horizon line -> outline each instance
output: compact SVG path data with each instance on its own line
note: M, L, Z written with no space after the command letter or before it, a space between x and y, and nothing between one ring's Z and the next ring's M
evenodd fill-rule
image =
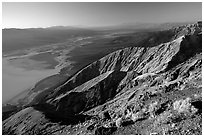
M44 29L58 27L63 27L82 28L80 29L87 28L102 28L111 27L122 26L135 25L150 24L154 24L158 25L170 23L170 24L173 23L171 24L176 23L191 23L196 22L194 23L201 21L202 23L202 20L197 20L195 21L185 21L169 22L130 22L118 24L112 25L114 24L110 25L98 26L93 26L77 25L56 25L48 26L40 27L42 26L30 27L20 27L22 28L18 27L20 28L16 27L2 27L2 29Z

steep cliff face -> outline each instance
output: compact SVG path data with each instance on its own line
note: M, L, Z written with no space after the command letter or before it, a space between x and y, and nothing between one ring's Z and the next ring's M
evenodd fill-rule
M54 102L57 102L57 111L61 112L66 116L77 114L83 111L89 110L89 109L102 104L111 99L117 94L116 90L120 81L123 79L126 74L125 72L117 71L109 71L105 73L104 73L97 77L83 84L68 92L67 93L60 96L55 99Z
M95 134L131 134L129 129L136 134L149 134L155 132L159 134L164 132L167 134L177 134L175 133L170 133L170 128L168 123L176 123L178 127L182 127L181 122L185 123L190 119L196 118L198 125L200 124L201 115L200 100L202 102L201 94L202 86L202 78L201 74L202 66L202 27L200 23L189 25L172 29L176 34L172 40L154 47L132 47L116 51L92 63L76 73L62 85L50 91L45 91L40 94L41 100L34 98L29 104L30 107L26 108L14 115L3 121L3 133L6 134ZM187 98L187 104L184 103L185 113L185 119L178 122L173 122L174 116L180 118L181 113L176 111L176 106L179 107L175 102L180 100L182 106L182 98ZM109 120L104 120L104 116L101 116L105 110L110 116ZM194 134L200 134L201 131L197 125L198 129ZM163 126L167 129L160 131L158 128ZM164 121L169 116L171 120L166 123ZM50 126L39 125L40 122ZM60 129L53 131L54 128ZM180 130L174 131L180 133ZM25 121L23 125L21 121ZM38 118L38 121L33 120ZM137 126L140 123L141 127ZM137 132L134 130L137 127Z

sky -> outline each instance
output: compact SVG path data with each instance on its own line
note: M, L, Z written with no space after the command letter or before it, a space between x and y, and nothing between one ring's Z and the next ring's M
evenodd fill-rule
M45 2L46 3L38 2L3 2L2 7L2 18L3 28L26 28L39 27L62 26L85 26L90 27L107 26L118 25L126 23L138 23L136 22L145 23L184 22L202 20L202 3L200 2L194 3L190 2L182 3L157 3L152 3L148 2L142 3L135 2L131 3L124 3L120 2L114 3L97 3L99 2L93 3L84 3L80 2L76 3L66 2L51 3Z

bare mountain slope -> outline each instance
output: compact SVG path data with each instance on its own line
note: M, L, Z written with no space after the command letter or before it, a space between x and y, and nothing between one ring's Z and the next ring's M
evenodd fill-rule
M92 63L79 71L75 74L63 84L50 91L38 91L38 94L33 94L33 99L26 105L24 109L15 114L3 121L3 134L202 134L202 117L202 72L202 27L201 23L194 24L180 27L173 30L176 34L172 40L154 47L134 47L122 49L112 53Z

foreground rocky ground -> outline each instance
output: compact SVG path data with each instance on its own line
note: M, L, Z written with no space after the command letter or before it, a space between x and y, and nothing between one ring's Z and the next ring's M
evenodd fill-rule
M3 134L98 134L177 134L202 134L202 31L201 23L194 24L175 28L171 30L174 34L167 43L162 43L154 47L134 47L122 49L112 53L92 63L79 71L71 77L64 83L51 90L31 90L25 99L27 99L26 104L23 105L23 109L19 111L3 121Z

